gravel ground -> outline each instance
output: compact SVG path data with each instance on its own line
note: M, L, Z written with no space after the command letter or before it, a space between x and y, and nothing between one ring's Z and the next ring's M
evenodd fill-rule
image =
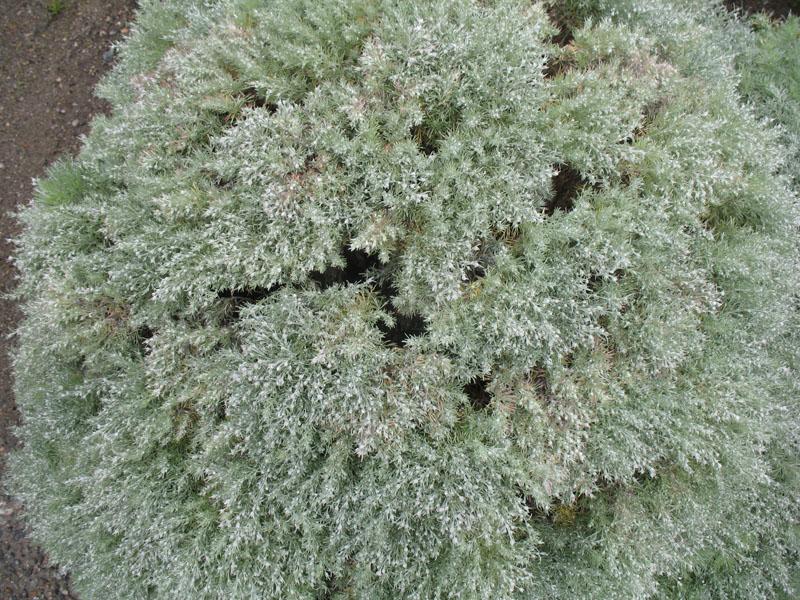
M42 176L46 167L59 156L77 153L81 136L88 133L91 116L108 110L106 104L93 96L92 91L98 79L113 63L112 44L124 36L136 5L136 0L0 0L0 190L0 296L14 289L14 269L7 259L13 247L8 240L17 234L17 225L9 213L17 204L28 202L32 194L32 178ZM5 455L19 444L11 430L20 418L14 403L8 353L13 341L8 338L20 316L18 307L6 298L0 298L0 600L78 600L70 589L69 578L59 574L57 566L49 564L45 553L27 538L22 506L2 491L2 479L5 469ZM726 0L728 7L752 11L764 8L780 18L792 10L800 14L800 0Z

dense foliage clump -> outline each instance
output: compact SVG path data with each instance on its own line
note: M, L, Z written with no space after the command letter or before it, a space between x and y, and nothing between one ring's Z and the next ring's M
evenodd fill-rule
M279 599L789 598L798 584L798 346L798 225L790 133L765 119L798 114L797 94L782 96L782 78L762 65L741 77L771 46L710 1L577 0L565 2L442 0L147 0L117 68L99 87L114 113L97 119L78 159L56 164L19 217L25 226L16 259L25 314L15 365L25 447L11 458L15 491L26 503L36 533L86 599Z
M739 88L745 99L754 105L758 113L770 118L782 133L782 143L787 148L788 156L784 170L792 180L794 189L800 191L800 58L800 17L792 16L778 23L771 23L759 14L753 20L752 26L756 33L756 40L742 51L738 61L742 76Z

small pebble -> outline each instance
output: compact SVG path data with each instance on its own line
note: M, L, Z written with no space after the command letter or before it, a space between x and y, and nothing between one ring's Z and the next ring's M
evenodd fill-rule
M73 120L71 124L72 124L72 127L78 127L79 123L79 121L77 120Z

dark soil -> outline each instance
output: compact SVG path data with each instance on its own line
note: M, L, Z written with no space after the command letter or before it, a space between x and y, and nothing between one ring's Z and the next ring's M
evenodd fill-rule
M28 202L32 194L32 178L42 176L46 167L62 154L75 154L80 145L80 136L88 133L90 116L107 110L105 103L92 95L99 76L114 63L109 48L124 35L137 3L132 0L0 0L0 255L0 294L5 294L14 288L14 270L8 259L12 247L8 240L17 233L16 223L8 213L18 204ZM71 592L68 578L59 576L57 567L49 564L42 550L27 540L21 505L0 491L0 600L76 599ZM19 317L19 312L13 303L3 297L0 301L0 486L5 468L5 454L19 443L8 429L20 421L12 395L12 382L7 355L11 341L8 337Z
M61 155L76 153L80 145L80 136L88 132L91 115L107 111L106 104L93 96L92 90L100 75L113 64L110 46L127 33L126 25L131 19L137 0L0 0L0 217L0 294L5 294L14 288L14 269L7 259L13 247L8 240L17 234L17 225L9 214L18 204L28 202L32 195L32 178L43 176L46 167ZM60 576L56 566L49 564L42 550L27 540L21 504L0 492L0 600L47 599L77 599L71 591L68 578ZM5 466L4 456L19 444L9 428L20 420L13 398L8 352L13 341L8 338L20 316L13 302L2 297L0 301L0 491ZM765 9L783 18L792 10L800 14L800 0L728 0L727 7L749 11Z
M725 4L729 9L739 9L747 13L763 11L771 13L774 18L785 18L790 12L796 15L800 15L800 0L725 0Z

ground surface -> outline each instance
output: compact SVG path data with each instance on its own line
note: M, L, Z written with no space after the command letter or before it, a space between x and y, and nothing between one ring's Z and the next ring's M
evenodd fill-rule
M784 17L790 12L796 15L800 14L800 0L724 0L729 9L734 8L742 9L746 12L755 12L763 10L771 13L776 17Z
M46 166L65 153L75 154L80 144L80 135L87 133L90 116L107 109L104 103L93 96L93 89L99 77L114 61L108 48L126 32L136 0L0 0L0 294L6 294L14 287L14 272L7 258L12 250L7 238L15 236L16 224L8 214L17 204L28 202L32 192L31 179L42 175ZM75 599L67 579L59 576L55 566L49 565L45 553L26 539L21 506L0 491L0 600ZM18 444L8 428L19 420L12 396L10 371L7 356L9 345L8 333L13 330L19 314L12 302L0 298L0 487L4 468L4 455Z
M80 146L80 136L87 133L90 116L107 110L105 103L93 97L92 90L100 75L113 64L112 44L127 33L126 25L131 19L137 0L0 0L0 294L5 294L14 288L14 270L8 259L13 246L7 241L16 234L16 225L9 213L18 204L28 202L32 194L32 178L42 176L47 165L66 153L75 154ZM13 302L0 298L0 600L77 599L70 589L68 578L59 576L57 567L49 564L42 550L27 540L21 506L1 491L6 454L18 444L10 429L19 419L12 393L12 380L7 356L12 340L7 339L20 316ZM726 5L750 11L765 8L780 18L792 10L800 13L800 0L727 0Z

